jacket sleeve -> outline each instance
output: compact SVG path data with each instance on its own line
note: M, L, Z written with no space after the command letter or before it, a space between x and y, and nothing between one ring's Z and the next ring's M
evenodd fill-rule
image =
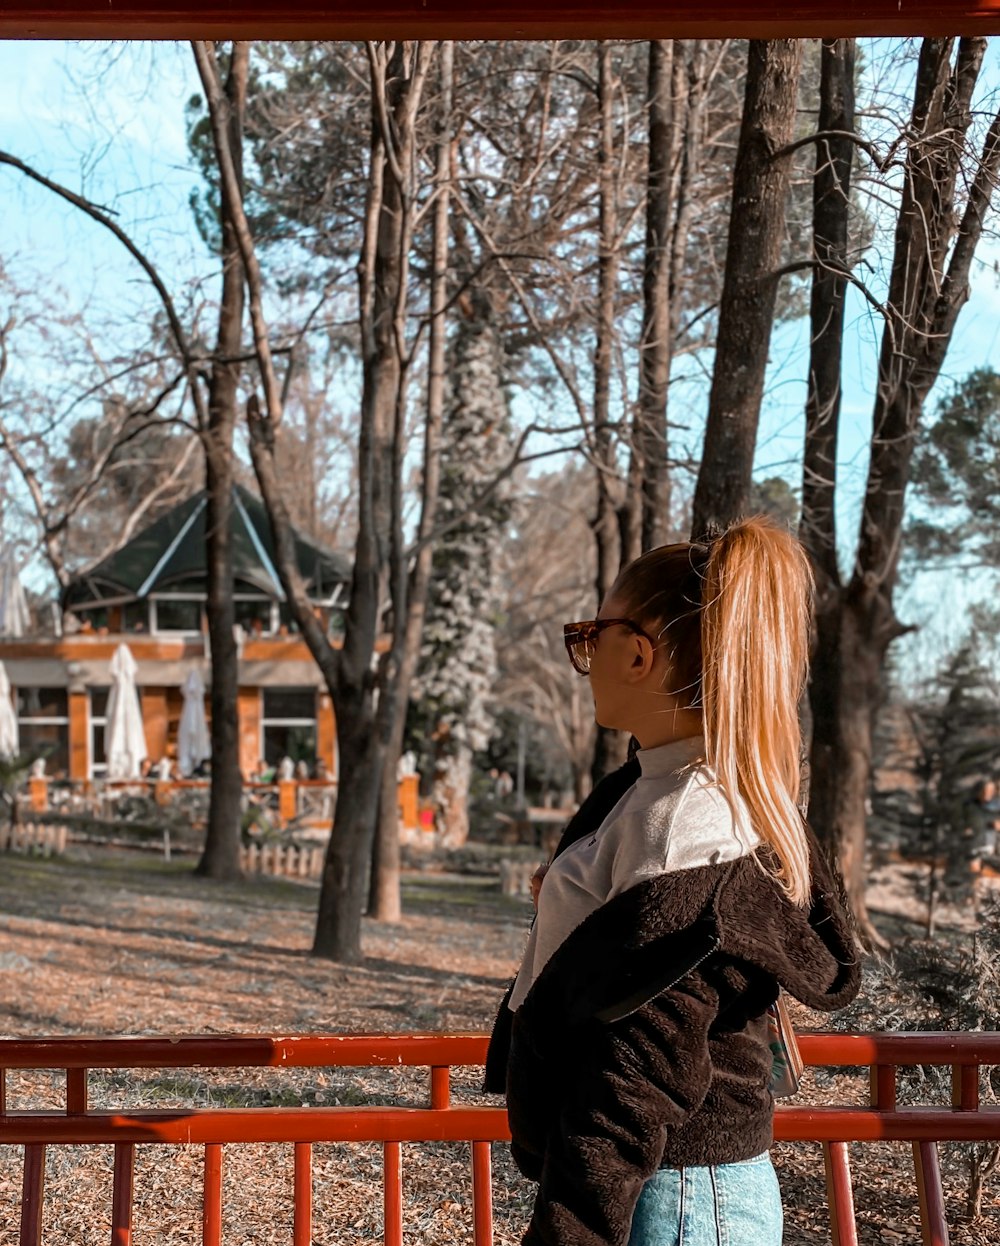
M588 1020L571 1039L577 1054L567 1071L561 1111L548 1138L532 1219L523 1240L525 1246L623 1246L628 1241L633 1214L643 1184L658 1169L668 1134L701 1105L710 1086L712 1071L707 1034L720 1006L717 993L701 976L692 974L627 1016L608 1025Z

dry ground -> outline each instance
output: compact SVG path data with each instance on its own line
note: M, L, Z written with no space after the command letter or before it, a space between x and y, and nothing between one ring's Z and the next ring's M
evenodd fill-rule
M317 891L313 885L264 880L222 886L194 880L188 863L165 864L149 856L79 851L57 862L0 856L0 1034L397 1031L486 1029L520 952L530 914L526 902L503 899L491 880L424 874L407 877L402 926L365 925L365 965L347 969L308 957ZM423 1097L423 1080L385 1070L194 1071L92 1076L91 1097L94 1106L366 1103ZM291 1160L288 1147L228 1147L226 1151L226 1246L290 1242ZM380 1240L381 1157L375 1147L317 1147L315 1246ZM136 1178L136 1246L182 1246L199 1241L200 1149L140 1147ZM465 1148L439 1146L404 1150L406 1241L436 1246L468 1241L471 1197ZM110 1157L82 1148L53 1148L49 1159L44 1246L84 1246L109 1240ZM920 1242L912 1168L906 1147L855 1147L855 1180L861 1243ZM829 1242L821 1157L817 1146L783 1146L776 1150L786 1203L786 1246ZM497 1246L516 1244L530 1205L531 1192L499 1146L494 1151ZM0 1246L17 1242L20 1156L0 1147ZM985 1219L973 1226L958 1223L958 1187L950 1176L948 1193L953 1215L952 1243L980 1246L1000 1240L1000 1205L989 1196ZM8 1092L14 1108L58 1102L61 1088L49 1075L9 1076ZM862 1079L841 1078L835 1086L806 1086L804 1095L817 1101L864 1101ZM463 1100L476 1095L475 1078L470 1072L457 1085Z

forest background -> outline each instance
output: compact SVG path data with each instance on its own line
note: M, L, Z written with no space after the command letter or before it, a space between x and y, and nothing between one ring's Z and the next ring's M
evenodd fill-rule
M760 508L799 528L817 567L820 612L812 700L812 822L841 860L863 928L865 851L877 730L887 705L967 704L973 748L932 750L909 816L926 829L995 762L1000 383L989 366L999 325L992 201L998 165L996 49L985 40L719 41L523 44L7 45L0 138L5 210L0 404L4 541L20 550L38 599L206 481L222 518L232 478L260 487L279 537L291 521L317 541L352 551L354 571L343 650L315 631L289 559L278 569L338 705L341 792L321 898L316 951L356 959L363 905L387 918L398 905L394 759L410 746L430 779L446 842L463 840L475 774L514 768L518 736L527 733L528 789L582 795L625 746L594 731L586 688L564 661L560 623L593 615L620 564L644 548ZM238 772L221 713L213 713L213 795L206 873L232 874L238 833ZM210 624L218 705L236 686L225 548L215 548ZM376 634L389 635L389 652L373 663Z

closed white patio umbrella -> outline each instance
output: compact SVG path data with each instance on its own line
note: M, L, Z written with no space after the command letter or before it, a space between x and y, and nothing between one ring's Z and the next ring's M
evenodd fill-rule
M12 703L9 679L4 665L0 661L0 757L13 758L19 754L19 733L16 713Z
M140 777L141 762L148 756L140 705L135 679L138 667L128 645L119 644L112 658L109 669L112 685L108 701L105 735L108 779L131 779Z
M21 581L13 552L8 550L0 559L0 635L15 638L25 636L31 627L30 615L24 590Z
M184 702L178 729L178 761L181 777L189 777L202 762L210 758L211 752L204 707L205 686L201 671L194 667L188 674L182 688Z

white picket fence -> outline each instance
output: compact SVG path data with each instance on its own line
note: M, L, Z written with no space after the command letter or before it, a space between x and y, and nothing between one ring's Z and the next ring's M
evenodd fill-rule
M325 851L323 845L310 845L271 843L249 844L241 848L241 868L247 873L296 878L319 878L322 874Z
M502 896L530 896L530 884L532 876L542 863L541 861L526 861L507 859L501 859L500 864L500 884Z
M15 825L7 824L0 826L0 852L10 852L25 855L38 855L46 857L65 853L69 831L66 826L23 822Z

